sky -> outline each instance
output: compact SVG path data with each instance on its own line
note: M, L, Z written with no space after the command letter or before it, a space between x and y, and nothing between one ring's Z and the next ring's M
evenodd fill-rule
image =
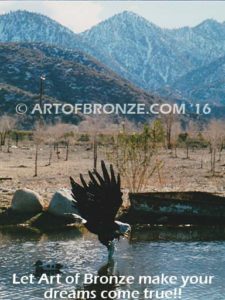
M42 13L68 27L77 33L84 31L104 20L112 16L125 10L132 11L161 27L168 28L176 28L186 26L194 26L206 19L214 19L224 23L225 19L225 1L0 1L0 14L2 14L19 9Z

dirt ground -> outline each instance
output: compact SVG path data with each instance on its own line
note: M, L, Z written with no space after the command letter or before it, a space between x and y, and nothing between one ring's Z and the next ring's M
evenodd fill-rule
M88 144L75 145L70 151L69 156L69 160L65 162L65 149L60 147L60 159L54 154L52 160L52 164L48 167L49 147L47 146L41 147L39 153L38 172L38 176L34 178L34 165L35 149L34 145L25 143L17 148L13 146L10 153L6 153L5 148L0 154L0 178L9 177L13 179L9 180L0 180L0 207L5 207L10 205L13 194L17 189L27 187L41 194L47 206L54 192L61 188L70 188L69 176L78 177L79 173L86 175L88 170L93 168L93 153ZM152 177L149 182L149 186L146 187L145 191L195 191L193 190L213 192L225 195L225 153L222 153L221 161L217 161L216 166L217 171L216 176L212 177L210 173L210 156L209 149L190 151L190 159L186 159L185 149L177 149L177 158L174 158L171 151L162 149L158 154L158 159L163 160L164 165L160 172L160 181L157 171ZM106 149L102 147L99 152L98 159L98 163L102 159L107 160Z

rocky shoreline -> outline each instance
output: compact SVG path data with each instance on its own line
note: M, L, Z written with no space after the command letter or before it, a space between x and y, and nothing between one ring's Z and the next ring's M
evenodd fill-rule
M171 225L175 226L184 225L225 225L225 197L220 196L212 193L200 192L157 192L129 194L130 202L130 206L121 208L116 219L129 223L134 226L143 225ZM48 206L45 206L42 197L37 193L30 189L24 188L16 191L13 195L10 207L0 209L0 227L5 226L17 226L19 225L42 230L62 228L72 226L80 228L83 227L79 214L74 205L70 190L65 189L61 189L55 192L49 202Z
M39 194L29 189L24 188L16 191L12 197L11 206L7 208L2 208L0 211L0 226L6 226L21 225L29 227L40 228L53 228L62 227L73 224L75 226L81 227L80 220L75 217L76 210L72 204L72 197L69 192L65 189L61 189L54 194L50 202L48 207L44 207L43 200Z

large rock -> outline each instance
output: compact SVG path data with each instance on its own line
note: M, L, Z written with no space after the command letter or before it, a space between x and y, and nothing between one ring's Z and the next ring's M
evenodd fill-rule
M70 191L63 189L58 191L53 195L47 211L52 214L58 216L63 216L71 214L77 214L77 210L76 209L72 204L73 198L70 192Z
M13 197L11 206L12 210L21 213L38 213L42 211L43 209L41 196L35 192L29 189L23 188L25 189L20 189L15 192Z

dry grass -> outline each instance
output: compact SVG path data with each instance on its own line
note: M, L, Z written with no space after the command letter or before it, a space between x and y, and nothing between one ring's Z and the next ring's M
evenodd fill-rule
M60 148L60 160L54 153L51 166L47 166L49 154L49 146L42 146L39 152L39 161L38 176L34 178L34 166L35 146L28 144L21 145L20 148L12 149L12 153L0 152L0 177L12 177L12 180L6 180L0 181L0 207L4 207L9 205L13 194L16 189L26 187L34 190L41 194L47 205L53 193L60 188L70 188L69 176L78 177L79 173L86 175L88 170L93 168L93 154L92 150L86 150L90 146L86 144L80 145L75 145L70 153L69 160L65 162L65 149ZM156 190L160 191L167 190L200 190L225 194L225 153L222 153L221 161L217 162L216 169L217 171L216 176L212 177L209 172L210 168L210 155L208 149L200 150L190 151L190 159L185 159L186 154L184 149L177 149L178 158L173 158L170 152L163 150L159 152L157 157L164 162L164 166L160 171L160 181L157 172L151 177L145 190ZM102 159L106 159L107 148L99 147L98 162ZM201 168L201 158L203 161L203 168Z

